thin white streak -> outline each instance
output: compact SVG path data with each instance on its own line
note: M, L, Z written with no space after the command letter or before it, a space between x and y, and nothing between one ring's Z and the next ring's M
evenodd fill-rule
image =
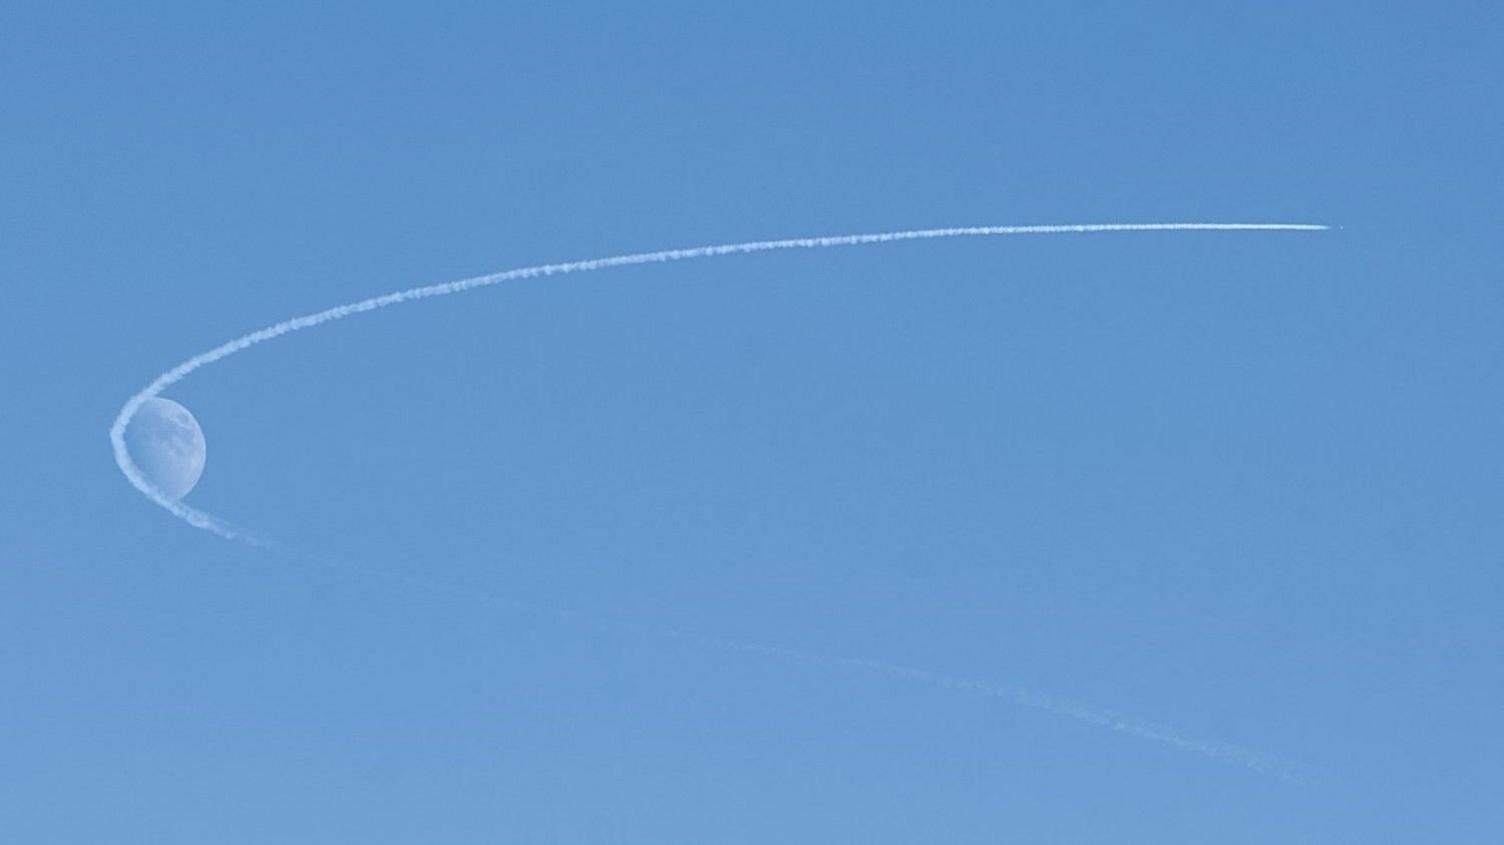
M794 649L695 638L725 647L825 666L862 669L910 681L987 698L1002 699L1014 704L1093 725L1146 740L1167 744L1176 748L1292 781L1307 782L1317 777L1321 770L1308 764L1286 759L1273 754L1219 741L1188 735L1172 727L1028 688L996 685L944 675L930 671L862 658L831 657Z
M635 265L779 250L863 245L897 241L976 236L1124 232L1189 231L1319 231L1329 229L1326 225L1277 223L1117 223L1103 224L996 226L962 227L748 242L631 254L595 259L534 266L395 292L289 319L234 339L193 357L163 373L123 404L109 432L117 465L130 482L151 500L191 526L213 532L227 539L238 539L258 545L275 545L271 540L165 495L150 482L133 462L124 443L124 430L141 404L198 369L260 343L332 321L410 301L453 294L510 281Z
M1296 783L1311 783L1326 774L1321 768L1268 752L1189 734L1174 727L1026 687L993 684L867 658L834 656L800 649L722 638L671 627L607 619L596 613L583 613L544 607L470 583L460 588L428 579L309 554L291 553L298 558L316 562L331 569L442 594L502 606L530 616L547 618L613 635L628 634L672 640L691 645L801 663L822 668L873 673L936 688L1001 701L1144 740L1159 743L1220 762Z
M402 290L290 319L250 333L199 354L166 371L126 401L109 429L116 463L128 480L151 500L190 525L230 539L278 549L276 542L164 495L137 469L124 443L124 430L142 403L199 369L257 344L332 321L410 301L459 293L509 281L634 265L790 249L834 247L953 237L1038 234L1179 231L1324 231L1329 226L1313 224L1261 223L1148 223L962 227L764 241L667 250L521 268L478 277ZM863 669L933 686L995 698L1237 764L1290 779L1304 779L1315 772L1309 767L1260 752L1216 741L1190 737L1174 729L1082 703L1023 688L998 686L860 658L835 658L797 650L714 639L693 635L668 633L677 638L723 646L748 653L776 656L815 664Z

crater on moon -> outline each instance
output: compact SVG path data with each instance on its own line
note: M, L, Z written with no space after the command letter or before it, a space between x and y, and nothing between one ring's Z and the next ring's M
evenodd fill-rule
M204 470L206 455L205 437L197 421L185 407L166 398L152 397L141 404L126 427L124 438L132 460L149 482L170 498L177 499L187 494L196 484Z

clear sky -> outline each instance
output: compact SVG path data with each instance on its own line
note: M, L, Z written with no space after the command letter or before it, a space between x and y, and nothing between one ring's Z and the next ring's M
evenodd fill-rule
M1504 520L1504 248L1504 18L1497 4L1054 4L576 7L476 5L234 6L0 3L0 351L7 362L0 548L0 827L15 842L603 842L1494 842L1504 827ZM392 309L281 339L194 374L167 394L195 412L208 438L208 469L188 500L336 564L229 543L175 520L134 491L113 465L105 432L126 397L180 360L266 323L385 291L543 262L739 240L953 225L1167 220L1320 222L1344 227L1327 233L1162 233L945 241L718 259L528 282ZM812 663L672 637L667 632L902 665L991 685L1028 687L1320 768L1299 783L1093 724L855 666Z

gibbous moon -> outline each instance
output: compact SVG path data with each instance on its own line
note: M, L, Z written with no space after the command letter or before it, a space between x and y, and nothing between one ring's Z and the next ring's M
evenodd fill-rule
M205 439L197 421L187 409L178 403L159 397L151 397L142 403L130 420L123 435L132 460L146 478L164 494L173 499L181 498L195 486L204 469L206 457Z

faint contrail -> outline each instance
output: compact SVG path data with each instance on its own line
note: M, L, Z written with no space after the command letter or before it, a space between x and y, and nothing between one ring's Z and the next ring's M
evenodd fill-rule
M228 538L276 548L276 542L164 495L145 477L131 459L124 440L125 429L141 404L200 368L255 345L289 333L404 302L453 294L508 281L633 265L789 249L835 247L938 238L1003 235L1171 231L1319 231L1331 228L1325 225L1282 223L1114 223L1061 225L982 226L774 240L666 250L520 268L467 279L407 289L289 319L229 341L189 359L156 377L149 385L126 401L111 426L110 437L118 467L133 485L154 502L191 525ZM866 659L830 657L800 650L744 643L658 629L649 633L825 666L857 668L934 686L996 698L1241 765L1287 778L1302 779L1314 771L1309 767L1260 752L1215 741L1190 737L1171 728L1025 688L997 686ZM356 567L360 571L389 578L392 574Z
M453 294L508 281L642 264L790 249L864 245L897 241L973 236L1121 232L1184 231L1322 231L1330 227L1316 224L1272 223L1113 223L1105 224L986 226L897 231L880 233L757 241L640 253L520 268L467 279L411 288L289 319L234 339L184 361L161 375L126 401L111 426L110 436L117 465L130 482L151 500L189 524L229 539L239 539L259 545L274 545L272 540L162 494L140 471L131 458L124 440L124 430L141 404L194 371L247 348L296 331L408 301Z
M504 606L528 615L545 617L617 636L627 633L835 669L863 671L942 689L1006 702L1174 748L1292 782L1308 783L1320 778L1325 772L1319 767L1268 752L1187 733L1177 728L1027 687L994 684L867 658L834 656L811 651L723 638L676 628L606 619L594 614L544 607L471 584L459 588L420 577L312 555L293 553L300 558L315 561L331 569L452 596Z
M1142 739L1163 743L1187 751L1292 781L1311 781L1321 773L1317 767L1273 754L1215 740L1188 735L1175 728L1085 703L1022 687L996 685L864 658L832 657L795 649L750 644L692 636L686 638L752 653L769 655L817 665L861 669L950 690L969 693L980 697L1002 699L1017 705L1102 727Z

